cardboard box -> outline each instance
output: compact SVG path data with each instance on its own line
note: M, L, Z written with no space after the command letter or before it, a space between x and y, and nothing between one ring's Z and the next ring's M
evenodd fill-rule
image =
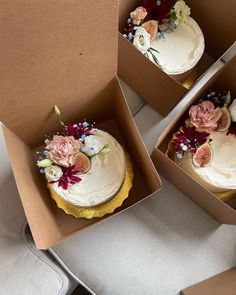
M137 0L120 0L119 15L119 50L118 73L121 78L153 107L157 111L164 116L167 115L188 90L185 87L170 76L166 74L154 64L150 61L131 44L127 39L122 36L123 29L129 16L130 12L140 5L141 1ZM198 23L202 30L205 37L205 53L195 69L197 70L197 76L200 77L232 44L236 39L236 31L232 29L236 27L235 11L236 7L236 1L230 0L226 3L220 0L211 0L207 2L195 0L188 0L187 3L191 9L191 15ZM193 79L189 77L188 79Z
M220 69L216 74L211 77L197 93L196 92L190 101L175 118L171 122L162 134L159 139L156 146L153 151L151 156L156 167L161 174L203 209L211 215L217 220L222 223L229 224L236 224L236 198L226 203L220 200L202 186L193 178L189 175L165 154L168 143L171 139L174 132L176 132L183 123L187 116L189 108L199 97L209 89L214 89L219 90L226 89L231 91L232 97L236 97L236 86L235 82L236 72L236 55L231 60Z
M3 17L0 26L0 51L1 69L4 74L1 80L1 94L0 118L3 123L2 128L16 182L22 202L37 248L44 249L51 247L67 238L120 212L143 200L162 186L158 175L141 139L129 110L116 76L117 68L117 16L118 8L116 2L107 0L94 1L92 10L87 1L60 1L52 0L32 2L28 0L18 2L2 4L1 11ZM123 144L130 155L134 166L134 184L129 196L120 208L112 214L100 219L87 220L83 219L78 219L66 214L57 207L51 199L45 185L44 177L38 171L34 158L34 150L44 142L45 134L51 134L61 129L51 109L56 104L60 107L65 122L80 120L84 118L97 122L97 126L109 131Z
M219 295L235 295L236 285L236 268L233 268L229 270L212 277L199 283L185 289L180 293L183 295L212 295L210 294Z

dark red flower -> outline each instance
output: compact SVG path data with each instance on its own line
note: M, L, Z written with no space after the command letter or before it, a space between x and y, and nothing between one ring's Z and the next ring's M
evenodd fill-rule
M75 165L71 165L73 166L65 167L60 166L60 167L62 170L63 174L60 178L60 179L56 181L52 181L49 183L54 183L58 182L58 186L60 187L60 186L65 190L67 190L69 185L69 184L73 184L78 183L81 181L81 178L75 175L79 172L75 170L74 169Z
M81 123L81 122L79 123L68 123L64 129L63 131L63 135L68 136L72 136L76 139L79 140L80 138L83 142L85 136L92 134L92 132L93 126L86 122Z
M175 137L173 141L174 143L174 148L178 154L182 155L183 156L185 152L190 152L191 154L195 154L198 147L205 143L207 141L208 137L210 134L206 132L200 132L196 131L195 127L191 127L183 126L175 135Z
M170 9L171 9L169 2L169 0L158 0L160 1L154 0L143 0L141 4L142 7L146 8L148 14L145 19L144 21L151 20L156 20L160 22L164 19L165 19L169 18L168 14L170 13ZM157 4L159 1L159 5Z
M236 136L236 122L231 122L231 124L227 132L227 135L232 135Z

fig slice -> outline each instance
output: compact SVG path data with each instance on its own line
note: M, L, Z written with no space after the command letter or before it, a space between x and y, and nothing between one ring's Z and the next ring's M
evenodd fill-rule
M141 25L150 35L150 41L153 41L155 38L157 34L158 28L158 22L154 20L149 20L151 21L147 21Z
M84 153L80 152L79 152L74 155L73 160L74 170L78 171L78 174L83 174L88 172L91 166L91 164L90 160Z
M224 107L220 109L222 112L222 114L220 118L217 123L218 127L217 126L217 131L218 131L222 132L227 130L230 126L231 122L231 117L229 112L227 108L225 107Z
M193 162L195 166L200 167L206 167L210 165L212 161L213 155L213 151L211 146L209 143L205 143L199 147L193 157Z

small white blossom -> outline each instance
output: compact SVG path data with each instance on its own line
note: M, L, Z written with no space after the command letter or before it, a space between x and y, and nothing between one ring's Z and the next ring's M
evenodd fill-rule
M92 156L99 153L102 149L103 148L103 144L96 139L96 136L92 135L88 135L90 136L86 136L84 143L84 145L82 149L83 152L89 156Z
M51 166L52 162L50 159L45 159L37 162L37 166L41 168L45 168Z
M191 11L188 5L182 0L178 1L177 1L174 6L174 11L176 15L177 21L176 19L176 24L183 23L187 22L189 16L191 12Z
M144 54L147 52L151 45L150 42L150 34L142 27L138 27L135 33L133 43L136 48Z
M60 178L63 174L62 170L59 166L53 165L51 166L50 166L46 168L45 167L44 173L45 171L45 175L49 182L50 181L56 181L60 179Z

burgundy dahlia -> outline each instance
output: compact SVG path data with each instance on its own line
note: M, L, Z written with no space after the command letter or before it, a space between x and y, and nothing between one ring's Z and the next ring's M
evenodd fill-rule
M144 21L152 20L156 20L160 22L165 19L169 18L170 8L169 0L143 0L141 4L142 7L146 8L148 14L145 19Z
M92 134L92 132L93 126L86 122L82 122L84 123L68 123L64 129L63 131L63 135L68 136L72 136L76 139L79 140L79 139L83 141L85 137L91 134Z
M198 147L205 143L207 141L208 137L210 134L206 132L200 132L196 131L195 127L191 127L183 126L176 134L174 140L173 139L174 144L174 148L179 156L183 156L185 152L190 152L191 154L195 154Z
M63 175L61 176L59 180L55 181L51 181L50 183L54 183L58 182L58 186L60 187L61 186L65 191L66 189L67 191L69 184L73 184L78 183L81 181L81 178L75 175L79 171L74 170L74 165L67 167L60 166L61 170L62 168Z

